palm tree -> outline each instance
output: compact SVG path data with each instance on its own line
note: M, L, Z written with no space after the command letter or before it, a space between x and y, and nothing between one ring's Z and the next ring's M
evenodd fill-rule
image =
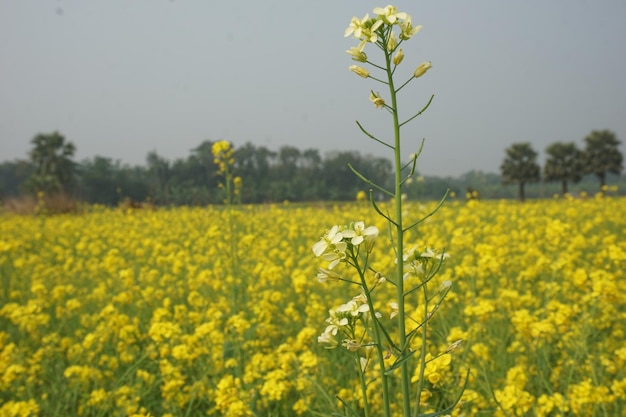
M516 143L506 149L506 156L500 168L502 175L504 184L516 183L519 184L519 195L520 201L525 201L525 195L524 188L526 183L533 182L538 182L540 179L540 167L536 162L537 154L532 148L530 143Z
M65 141L65 137L57 132L49 134L39 134L31 140L33 147L29 153L31 160L35 166L35 171L28 181L28 187L34 191L57 192L62 192L67 191L74 179L76 166L72 159L76 149L73 143Z
M545 149L548 156L544 168L544 181L560 181L562 185L562 194L565 195L568 190L568 182L572 182L576 183L580 181L584 173L583 154L574 143L562 143L558 142L552 144Z
M618 147L621 143L613 132L608 130L602 130L600 131L593 131L585 138L586 146L584 154L585 173L596 175L600 181L601 190L603 190L606 182L606 173L620 174L623 169L623 156Z

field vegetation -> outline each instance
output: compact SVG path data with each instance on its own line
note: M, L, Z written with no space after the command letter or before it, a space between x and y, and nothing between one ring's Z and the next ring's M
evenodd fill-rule
M316 341L325 328L329 310L345 302L345 288L334 282L317 282L318 263L311 249L329 225L361 221L379 228L375 269L393 271L394 253L387 249L386 222L365 203L342 204L270 205L157 209L93 207L81 213L31 216L0 215L0 416L74 416L137 415L168 416L310 416L361 409L359 382L349 355L342 349L327 350ZM623 416L626 405L626 219L622 214L624 198L605 195L583 199L564 198L520 203L509 201L448 201L438 213L406 237L409 246L443 248L450 254L436 280L453 282L447 301L432 317L428 349L432 358L425 374L424 407L435 409L452 401L469 368L469 384L452 416ZM406 202L407 215L426 214L434 205ZM368 387L374 415L381 405L376 400L379 387L375 380ZM393 307L382 304L379 309L389 319ZM408 300L408 317L421 306ZM394 291L381 285L381 294Z

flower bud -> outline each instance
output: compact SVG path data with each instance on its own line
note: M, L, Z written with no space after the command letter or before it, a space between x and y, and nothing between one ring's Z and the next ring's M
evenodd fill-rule
M364 68L361 67L356 65L351 65L350 67L349 65L349 70L364 78L368 78L369 76L369 71Z
M395 34L396 33L391 32L391 34L388 40L387 45L387 50L390 52L392 52L397 48L398 44L398 39Z
M327 281L338 281L341 279L340 275L335 272L328 269L322 268L320 268L317 275L318 281L321 283Z
M381 97L379 93L374 93L372 90L369 98L377 108L381 108L385 106L385 102L383 98Z
M355 61L362 62L366 62L367 60L367 55L360 49L356 47L351 47L350 49L345 52L351 55L353 60Z
M393 62L396 66L400 64L402 61L404 57L404 54L402 49L401 47L393 58Z
M416 70L414 72L414 78L418 78L425 74L432 66L432 65L430 61L426 61L418 66Z

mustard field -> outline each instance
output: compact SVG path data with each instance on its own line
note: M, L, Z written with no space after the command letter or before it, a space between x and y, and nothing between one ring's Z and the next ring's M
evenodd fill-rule
M331 226L360 220L381 230L372 256L377 269L392 272L395 256L389 242L386 223L366 202L335 205L279 205L219 207L130 210L95 208L84 214L48 216L0 215L0 416L315 416L347 413L341 400L360 411L358 383L352 360L343 349L327 349L316 340L325 329L329 310L354 297L354 289L341 282L317 282L318 262L311 247ZM434 409L455 399L469 370L469 381L454 416L626 416L626 199L617 197L531 201L447 201L437 213L408 234L407 247L444 249L449 254L436 280L453 282L451 291L430 322L427 347L433 358L462 339L456 350L428 363L424 404ZM427 213L435 204L406 203L406 221ZM379 311L388 317L391 309L381 300ZM377 382L368 386L376 400Z

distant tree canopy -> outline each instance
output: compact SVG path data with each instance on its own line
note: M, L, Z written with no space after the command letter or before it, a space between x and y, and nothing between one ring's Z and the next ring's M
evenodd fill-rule
M584 173L593 174L599 179L602 190L606 183L606 177L607 173L620 174L623 169L623 156L618 147L621 143L613 132L605 129L600 131L592 131L585 139L584 163L585 169Z
M0 163L0 190L3 196L14 196L25 190L42 191L49 193L72 191L74 196L87 202L109 205L119 204L125 198L136 202L148 200L157 204L195 205L220 204L222 200L218 186L220 181L211 150L213 142L208 140L191 150L189 156L171 161L154 151L148 152L145 166L132 167L99 155L76 164L71 158L75 151L75 146L57 132L35 136L30 160ZM325 158L315 149L301 150L292 146L283 146L276 152L263 147L247 143L235 150L234 174L243 179L242 202L249 203L295 201L354 200L357 192L368 187L348 169L348 163L358 166L364 174L383 182L391 180L391 164L388 160L354 152L329 153Z
M568 191L568 182L578 183L582 178L584 174L584 168L583 153L578 149L574 143L562 143L558 142L552 144L546 148L547 158L544 168L544 181L559 181L562 185L562 194L565 195Z
M547 158L543 170L545 182L557 181L561 182L561 192L565 195L568 191L568 183L578 183L586 175L592 174L600 180L600 191L605 192L606 179L608 174L620 175L623 169L623 156L619 149L620 142L614 133L608 130L591 131L585 139L585 147L584 151L579 150L574 143L553 143L546 148ZM501 166L502 177L505 184L515 183L519 184L519 200L524 200L524 187L526 183L536 182L540 180L539 166L536 162L537 154L528 143L516 143L507 149L505 159Z
M527 183L538 182L540 179L540 166L536 163L537 156L537 152L532 149L530 143L516 143L506 149L506 156L501 166L501 171L504 183L507 184L515 183L519 185L519 200L525 201L525 186Z
M32 139L29 160L0 162L0 200L27 192L66 193L82 201L114 206L125 200L136 202L148 201L160 205L195 205L220 204L224 201L219 187L220 179L211 151L214 141L204 140L184 158L169 160L155 151L147 152L145 165L131 166L106 157L98 156L77 163L73 159L76 148L58 132L41 134ZM353 151L332 152L322 155L315 149L299 149L290 145L273 150L249 142L234 148L234 175L242 178L241 199L243 203L326 201L355 201L357 193L369 195L369 187L350 170L348 162L363 175L388 188L392 186L392 165L390 160ZM618 148L619 140L609 131L594 131L585 139L586 149L580 152L573 143L554 143L546 148L547 159L543 169L544 183L539 187L525 185L539 181L540 169L536 162L537 154L528 143L515 144L506 150L506 157L501 166L501 175L472 171L457 178L422 177L417 171L411 181L407 181L404 193L411 199L440 199L447 189L460 198L470 189L473 198L514 198L515 192L502 184L519 184L518 198L525 199L528 191L532 197L544 197L557 191L548 182L558 182L563 193L568 192L568 183L587 190L591 186L596 188L592 177L599 177L602 187L622 171L623 158ZM375 191L374 198L379 200L387 197Z
M72 159L76 149L72 142L66 142L65 137L57 132L49 134L40 134L34 137L31 141L33 146L29 154L31 161L35 167L34 171L28 179L26 185L28 189L34 192L39 192L41 191L51 193L68 192L73 184L75 177L76 165Z

